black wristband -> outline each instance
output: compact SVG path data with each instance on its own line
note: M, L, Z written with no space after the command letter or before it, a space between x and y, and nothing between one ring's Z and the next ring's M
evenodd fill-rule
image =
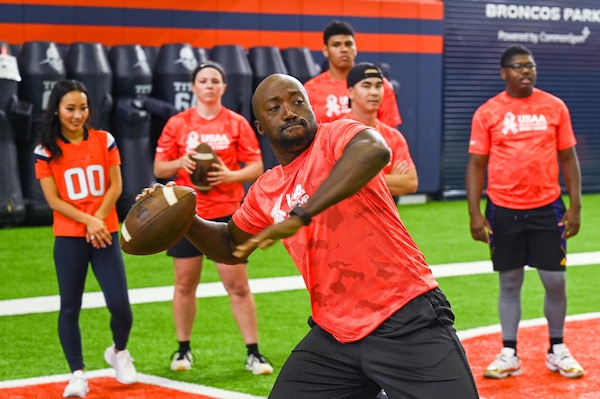
M305 210L301 207L300 206L296 206L289 211L289 216L297 216L301 218L304 225L308 225L310 224L312 220L312 216Z

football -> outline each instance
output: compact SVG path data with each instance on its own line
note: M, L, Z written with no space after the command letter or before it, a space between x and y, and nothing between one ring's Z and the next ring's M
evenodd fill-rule
M205 143L201 143L195 148L196 154L191 155L191 159L195 161L196 165L195 171L189 175L195 188L200 192L205 193L210 191L211 187L207 181L209 171L217 170L211 165L214 163L222 163L211 147Z
M129 211L122 224L120 241L123 252L134 255L148 255L160 252L169 248L182 238L191 225L196 209L196 194L194 189L184 186L162 186L135 203Z

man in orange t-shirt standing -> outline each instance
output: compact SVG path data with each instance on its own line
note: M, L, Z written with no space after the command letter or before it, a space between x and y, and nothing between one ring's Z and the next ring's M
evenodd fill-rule
M499 272L500 291L498 308L502 330L503 350L484 372L485 377L498 379L522 373L520 360L517 354L517 334L521 313L520 293L524 278L524 266L528 265L537 269L545 290L544 312L548 323L550 341L546 364L547 368L569 378L583 377L584 370L571 354L563 341L567 302L566 293L566 239L578 234L580 226L581 196L581 179L578 159L575 149L576 142L568 109L561 99L534 87L537 75L535 61L530 51L523 46L512 46L502 54L500 75L506 84L506 90L493 97L477 109L473 117L469 150L470 156L466 174L466 187L470 218L470 228L473 239L490 244L494 270ZM563 203L559 181L559 159L569 199L569 209ZM488 176L486 213L485 218L480 209L486 166Z
M304 86L307 92L318 123L329 122L342 118L350 112L348 97L348 91L346 79L350 70L354 66L357 50L354 31L351 25L345 22L335 21L327 26L323 33L324 44L323 55L328 59L329 69L306 82ZM395 93L390 82L384 78L384 92L382 101L377 114L378 119L389 126L396 127L402 123Z

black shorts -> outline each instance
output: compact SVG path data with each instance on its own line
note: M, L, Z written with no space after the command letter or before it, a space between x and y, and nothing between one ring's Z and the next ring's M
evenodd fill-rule
M368 336L356 342L341 344L331 335L310 320L311 330L294 349L282 368L268 399L325 399L336 398L355 399L374 398L382 387L390 397L422 399L478 399L476 386L462 345L453 327L454 316L449 304L441 290L435 289L414 299L390 317Z
M203 254L199 249L194 246L191 242L184 237L171 247L167 251L167 255L176 258L188 258L202 256ZM213 219L211 221L228 223L227 222L231 219L231 215L225 217ZM239 262L242 263L247 263L247 260Z
M497 206L488 200L486 208L486 216L493 232L490 236L490 244L491 254L494 270L503 271L519 268L526 265L547 271L564 271L566 264L566 240L561 237L565 227L558 225L566 211L563 200L560 196L556 201L543 207L527 210L514 210Z

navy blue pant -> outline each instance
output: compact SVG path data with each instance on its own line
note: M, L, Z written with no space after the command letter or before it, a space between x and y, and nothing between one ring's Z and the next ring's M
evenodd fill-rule
M84 368L79 320L82 303L82 297L89 264L90 264L102 290L109 311L111 315L110 325L116 349L122 350L126 348L133 320L129 299L125 270L117 231L112 235L112 245L97 249L87 242L84 237L56 237L54 248L54 258L59 287L60 301L60 308L58 324L59 337L63 350L71 371L79 370Z
M269 396L270 399L356 399L375 398L380 389L384 389L390 399L477 399L478 394L464 350L453 327L454 317L449 304L441 290L436 289L414 299L380 325L377 329L362 340L344 344L340 343L316 324L310 323L312 328L305 338L298 344L284 365Z

